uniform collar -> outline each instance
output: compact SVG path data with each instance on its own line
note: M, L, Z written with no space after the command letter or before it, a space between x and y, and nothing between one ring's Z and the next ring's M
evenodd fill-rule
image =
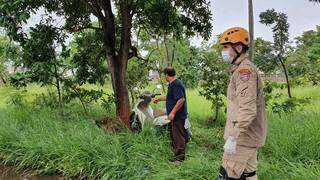
M235 64L239 66L241 64L243 64L241 63L247 59L247 55L246 54L242 54L238 59L239 60L236 60Z
M242 54L238 59L239 60L236 60L235 64L232 64L229 69L229 72L232 74L235 70L239 69L238 68L241 64L245 64L248 58L246 54Z

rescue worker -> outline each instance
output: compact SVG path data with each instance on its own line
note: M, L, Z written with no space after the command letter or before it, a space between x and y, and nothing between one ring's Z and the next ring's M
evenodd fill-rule
M166 75L166 80L169 84L167 94L167 96L163 96L154 98L153 101L156 104L161 101L166 101L166 108L169 120L171 121L171 129L170 133L172 142L172 148L174 152L174 157L171 161L171 164L178 165L185 160L185 153L187 144L189 137L188 133L185 127L185 123L188 115L187 108L187 104L186 93L185 88L183 84L180 80L176 78L176 74L175 69L171 67L167 67L164 71L165 77Z
M220 170L218 180L231 180L235 179L246 180L257 180L257 155L258 149L262 147L265 143L267 131L267 123L265 109L265 103L261 78L256 68L252 62L248 60L246 53L248 51L250 41L248 31L239 27L235 27L227 30L223 33L220 39L220 43L223 47L222 56L224 60L230 63L230 76L227 93L227 120L224 135L225 143L224 147L223 162Z

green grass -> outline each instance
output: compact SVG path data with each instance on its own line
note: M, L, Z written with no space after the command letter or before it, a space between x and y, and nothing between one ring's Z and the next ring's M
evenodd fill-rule
M84 113L80 105L76 102L67 106L63 116L58 110L45 107L35 107L31 104L19 107L7 106L8 97L16 91L12 88L1 88L0 93L0 157L3 161L15 165L19 170L29 169L38 174L62 174L67 177L78 177L86 176L95 179L99 177L103 179L215 179L221 162L223 139L223 126L207 126L206 121L213 113L208 102L195 90L188 90L188 105L190 113L190 119L193 124L194 137L188 145L188 158L180 167L171 166L168 162L172 155L170 148L170 141L166 134L158 134L150 126L139 134L133 134L127 131L115 134L106 134L94 124L94 120L106 114L105 112L97 103L88 107L88 114ZM267 143L259 153L259 178L267 180L272 179L318 179L320 175L320 130L320 87L305 87L292 89L294 96L303 97L307 96L312 97L312 103L301 110L292 114L279 116L270 112L268 114L269 133ZM36 94L47 90L36 85L28 87L27 100L31 102ZM163 107L163 103L158 106Z

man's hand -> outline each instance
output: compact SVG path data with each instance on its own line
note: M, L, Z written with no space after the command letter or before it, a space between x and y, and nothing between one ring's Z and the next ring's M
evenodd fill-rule
M161 101L166 101L166 96L162 96L158 97L154 97L152 100L154 104L156 104Z
M236 152L236 144L237 144L236 140L234 136L229 136L224 146L224 150L226 154L235 154Z
M170 121L173 121L175 116L175 115L178 111L183 105L185 102L185 98L180 98L177 102L176 104L170 113L168 118L169 118Z
M155 104L159 104L157 103L161 100L159 98L155 97L154 99L153 97L153 103Z
M170 121L173 121L175 116L175 113L171 112L168 117Z

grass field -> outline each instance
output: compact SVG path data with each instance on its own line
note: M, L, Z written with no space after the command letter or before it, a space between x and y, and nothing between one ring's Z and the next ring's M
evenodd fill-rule
M15 165L20 170L29 169L38 174L61 174L67 178L84 177L107 179L215 179L221 162L223 139L223 122L213 125L207 125L206 121L213 115L209 102L200 97L197 90L188 90L188 105L194 136L188 146L187 160L180 166L176 167L169 164L168 160L172 155L169 146L169 138L164 134L158 134L150 127L146 128L141 134L133 134L128 131L123 131L116 134L107 134L95 125L93 121L107 114L97 103L88 107L88 114L84 113L79 103L75 102L65 107L64 116L56 109L35 106L31 104L20 106L7 105L10 96L15 94L16 90L12 88L0 88L0 159L7 163ZM278 179L298 180L309 179L320 179L320 96L320 87L303 87L293 89L293 95L299 97L312 97L311 103L302 109L291 114L284 114L280 116L268 110L268 124L269 128L267 144L259 151L259 178L263 180ZM32 84L24 96L31 102L36 93L44 92L48 90Z

